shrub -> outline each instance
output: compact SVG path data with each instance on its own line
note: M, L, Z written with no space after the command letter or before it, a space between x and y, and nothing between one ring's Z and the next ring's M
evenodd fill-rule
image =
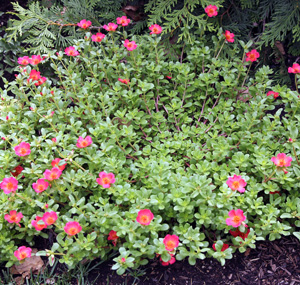
M193 43L167 50L160 44L160 35L156 34L127 38L126 31L110 31L100 42L93 42L89 32L72 47L45 55L38 65L18 67L19 73L14 82L8 83L2 93L0 160L2 166L0 170L1 188L0 245L1 261L10 266L19 259L28 256L28 247L38 246L35 237L54 239L50 247L36 254L49 256L50 264L57 258L71 268L83 259L106 258L112 250L119 251L113 267L120 275L128 268L136 268L158 255L165 266L187 257L191 265L198 259L213 256L223 264L236 251L244 252L248 246L254 249L256 240L268 238L273 240L292 233L299 237L300 215L298 187L300 174L298 158L299 150L298 134L299 104L298 93L281 86L273 86L268 76L272 72L266 65L257 71L254 78L248 78L249 67L257 62L258 52L241 41L227 42L222 31L212 37L216 50L210 49L205 45L206 38L202 37ZM47 79L37 70L44 62L49 62L57 77L52 80ZM270 90L280 94L275 98L266 94ZM238 56L241 46L244 53L243 60ZM10 90L14 97L6 95ZM17 253L24 249L24 255Z

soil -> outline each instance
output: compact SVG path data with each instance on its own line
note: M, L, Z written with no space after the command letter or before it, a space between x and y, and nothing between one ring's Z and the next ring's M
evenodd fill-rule
M271 242L267 241L263 242L258 242L256 249L249 249L244 254L238 253L234 254L234 258L226 261L225 267L221 266L219 262L213 259L198 260L195 266L189 265L187 260L175 263L166 267L162 266L158 260L153 262L142 268L145 272L143 276L135 278L129 274L118 276L111 268L113 262L111 261L104 263L92 272L89 276L90 283L95 280L95 285L104 285L139 284L146 285L150 284L175 285L194 285L225 284L266 285L270 284L275 285L281 284L293 285L300 284L300 243L297 238L290 236Z

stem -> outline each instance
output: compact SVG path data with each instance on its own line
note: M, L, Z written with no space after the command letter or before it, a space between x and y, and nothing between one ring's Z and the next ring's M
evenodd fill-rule
M298 89L297 78L297 74L295 74L295 85L297 92L298 93L299 93Z
M293 151L298 165L300 165L299 162L296 152L294 145L293 146Z
M276 167L275 169L271 174L268 179L267 177L263 182L265 183L269 181L275 173L276 171Z
M250 70L252 63L252 61L250 64L247 72L241 87L242 89L244 85Z

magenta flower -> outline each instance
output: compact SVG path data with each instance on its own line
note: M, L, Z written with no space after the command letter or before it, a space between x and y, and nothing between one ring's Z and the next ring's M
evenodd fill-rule
M136 49L137 47L136 43L135 41L131 41L131 43L127 38L124 43L124 47L126 47L128 51L132 51Z
M139 211L137 216L136 221L142 225L149 225L153 219L154 217L153 213L148 209L144 209Z
M260 54L256 51L258 50L254 49L250 51L251 52L246 53L246 61L250 61L253 62L257 60L260 56Z
M127 26L130 22L131 20L126 17L127 16L123 16L121 17L117 17L117 24L124 26Z
M242 210L240 209L236 209L238 210L233 210L229 211L228 216L229 214L229 218L226 219L226 223L228 226L239 227L242 223L242 222L246 220L246 217L244 215Z
M287 154L281 153L280 153L276 156L278 157L272 157L271 160L276 166L281 167L286 167L291 166L292 157L288 156L285 155Z
M288 68L288 73L293 73L295 74L300 73L300 65L298 63L294 63L293 66Z
M115 175L112 173L100 172L99 175L100 178L98 178L96 179L97 183L105 188L110 188L111 184L115 183Z
M217 10L218 9L217 6L213 5L208 5L205 9L205 11L209 18L210 17L217 16L218 13Z
M93 143L92 140L90 136L86 136L84 140L83 137L79 136L79 138L78 138L76 146L79 148L84 148L92 144Z
M231 31L226 30L224 35L226 40L227 40L227 42L233 43L234 41L234 36L236 36L232 33L229 32Z
M161 26L157 24L154 24L149 27L149 28L151 32L150 31L150 35L153 34L160 34L162 32L162 28Z
M168 251L173 251L177 246L178 248L179 242L179 237L176 235L168 235L170 234L166 235L163 241L164 245L165 245L165 249Z
M229 177L226 183L228 183L227 184L231 190L236 191L236 190L240 192L241 193L245 192L245 188L244 188L247 184L245 180L240 176L234 175L233 177Z
M21 156L26 156L30 154L31 152L30 148L30 144L25 142L21 142L20 144L14 147L14 148L16 155Z
M48 212L44 213L42 219L46 226L47 226L51 225L55 223L58 217L56 212L52 211L50 212Z
M32 55L30 59L29 58L29 62L31 65L35 65L39 64L42 60L41 56L39 55Z
M36 220L32 220L31 223L33 227L36 227L34 228L38 231L44 230L42 229L47 228L47 225L45 223L41 224L37 222L42 221L42 217L38 216L36 216Z
M86 29L91 26L92 22L91 24L91 21L86 21L88 20L85 19L81 20L78 24L77 22L77 26L82 28L85 29Z
M22 56L24 57L19 57L18 60L18 64L25 66L29 64L29 57L27 56Z
M49 180L47 181L51 181L57 179L61 176L62 172L59 168L55 167L50 170L48 169L47 168L43 174L44 175L44 179Z
M23 259L31 257L31 253L32 249L28 247L24 246L19 247L14 253L14 256L19 260L23 260Z
M16 191L18 187L18 180L13 177L8 177L10 178L4 178L2 182L0 183L0 187L4 192L5 194L9 194L11 192L16 192Z
M278 92L271 91L267 92L266 96L267 95L268 96L272 96L272 94L275 100L278 96L279 98L279 93Z
M82 229L81 225L76 221L69 221L71 222L67 222L64 228L64 231L70 236L72 236L78 234Z
M66 55L71 56L77 56L81 54L74 48L76 47L71 46L69 47L67 47L64 51Z
M108 31L115 31L118 27L118 25L114 23L108 23L108 25L103 25L103 28Z
M97 42L101 42L105 37L105 35L101 33L97 33L96 35L92 35L92 38L91 36L92 41Z
M15 210L13 210L8 213L10 214L6 214L4 217L5 221L6 219L8 223L15 223L20 227L21 227L20 224L19 224L23 216L23 215L20 211L19 213Z
M49 184L48 182L43 179L38 179L37 182L32 184L32 186L35 191L35 192L40 193L44 191L48 188Z

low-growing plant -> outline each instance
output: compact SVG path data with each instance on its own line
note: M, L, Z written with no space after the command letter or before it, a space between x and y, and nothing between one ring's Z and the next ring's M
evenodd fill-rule
M300 213L298 186L300 176L298 131L300 115L298 93L283 86L273 86L267 75L272 73L267 65L257 70L254 78L248 78L249 69L261 56L251 45L238 40L228 30L212 37L216 50L207 48L204 37L168 51L160 43L160 26L150 26L151 34L127 39L126 32L112 24L104 28L109 32L93 35L88 32L85 37L63 51L55 52L41 56L21 57L18 77L2 91L0 137L1 188L0 199L0 258L8 267L31 256L31 248L37 246L36 237L48 239L50 246L36 254L48 256L51 265L56 259L72 268L83 259L105 258L113 251L119 251L113 267L120 275L128 268L135 269L157 256L164 266L186 258L192 266L199 259L212 256L223 264L237 251L244 252L248 247L255 248L255 241L267 238L273 240L294 233L299 239ZM49 62L57 77L51 81L37 70L45 62ZM290 71L296 75L300 72L295 64ZM238 56L241 47L244 51L243 59ZM10 90L14 97L6 95Z

